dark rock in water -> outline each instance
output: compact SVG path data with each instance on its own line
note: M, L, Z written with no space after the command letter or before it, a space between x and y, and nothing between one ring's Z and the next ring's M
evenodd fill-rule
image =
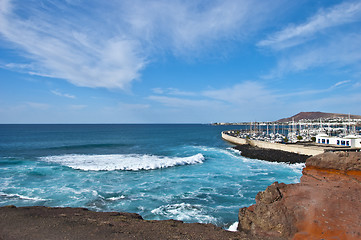
M256 147L249 145L238 145L233 148L241 151L242 156L254 159L264 160L272 162L276 162L297 163L305 163L307 158L311 157L310 156L293 153L284 151L269 149L267 149Z
M300 183L294 184L285 184L276 182L271 185L264 191L257 194L256 199L256 204L249 207L240 209L239 214L239 221L238 230L245 231L256 236L269 236L287 239L347 239L352 240L361 239L361 152L343 152L333 153L329 152L312 157L307 160Z

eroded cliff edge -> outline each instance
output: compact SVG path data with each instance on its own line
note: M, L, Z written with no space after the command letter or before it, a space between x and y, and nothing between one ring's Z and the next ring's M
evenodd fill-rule
M287 239L361 239L361 152L345 152L333 153L329 152L309 158L306 162L306 166L303 170L303 175L299 183L295 184L285 184L276 182L271 185L264 191L257 194L256 199L256 204L249 207L240 209L239 214L239 224L238 229L252 234L258 236L270 236Z

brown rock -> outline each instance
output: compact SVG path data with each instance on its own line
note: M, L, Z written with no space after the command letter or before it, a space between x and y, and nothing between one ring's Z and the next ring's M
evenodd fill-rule
M290 239L361 239L361 153L349 153L341 152L339 153L327 153L312 157L307 160L300 183L296 184L280 184L276 182L268 187L265 191L257 194L256 199L256 204L250 208L242 208L239 212L239 230L244 230L254 235L263 236L273 236Z
M288 214L287 210L283 204L283 194L284 188L288 188L286 184L275 182L271 185L263 192L259 192L256 197L256 205L252 205L254 206L252 210L245 208L240 209L239 214L239 220L238 231L244 231L249 232L255 235L264 236L281 237L293 234L296 230L292 223L293 223L293 216Z
M97 240L102 239L148 239L152 240L167 239L230 239L255 239L248 236L244 233L236 232L230 232L211 224L187 223L173 220L159 221L151 221L143 220L140 215L132 213L106 212L95 212L80 208L59 208L37 207L0 207L0 240L19 239L44 239L48 240L57 239Z
M361 171L361 154L356 152L336 152L338 153L330 152L326 152L326 153L314 156L307 159L306 163L306 167L316 167L322 169L328 169L348 171Z

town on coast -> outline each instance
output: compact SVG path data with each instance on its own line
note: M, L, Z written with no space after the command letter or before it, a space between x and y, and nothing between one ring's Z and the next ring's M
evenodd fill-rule
M283 119L273 122L268 122L230 123L217 123L214 125L240 125L244 128L225 131L222 132L222 138L229 142L237 145L237 149L243 148L247 145L253 147L257 147L265 150L271 150L288 152L306 156L313 156L328 151L360 151L361 147L361 116L352 116L348 115L334 116L330 114L326 115L328 117L321 117L309 119L299 118L299 115L305 115L304 113L300 113L290 118ZM264 160L271 160L267 156L260 158ZM316 117L324 115L319 113ZM252 154L247 156L252 158ZM293 162L291 158L288 162ZM297 122L294 118L298 118Z

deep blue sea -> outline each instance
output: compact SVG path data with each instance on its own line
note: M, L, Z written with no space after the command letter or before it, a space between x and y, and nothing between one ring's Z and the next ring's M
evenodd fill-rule
M230 144L222 140L220 133L224 130L237 129L237 126L216 126L196 124L152 125L113 125L0 125L0 205L68 207L83 207L96 211L122 211L139 213L144 219L175 219L190 222L212 223L225 228L236 222L239 208L254 204L256 194L275 181L290 183L300 182L302 164L291 165L283 163L273 163L245 158L238 152L232 149Z

